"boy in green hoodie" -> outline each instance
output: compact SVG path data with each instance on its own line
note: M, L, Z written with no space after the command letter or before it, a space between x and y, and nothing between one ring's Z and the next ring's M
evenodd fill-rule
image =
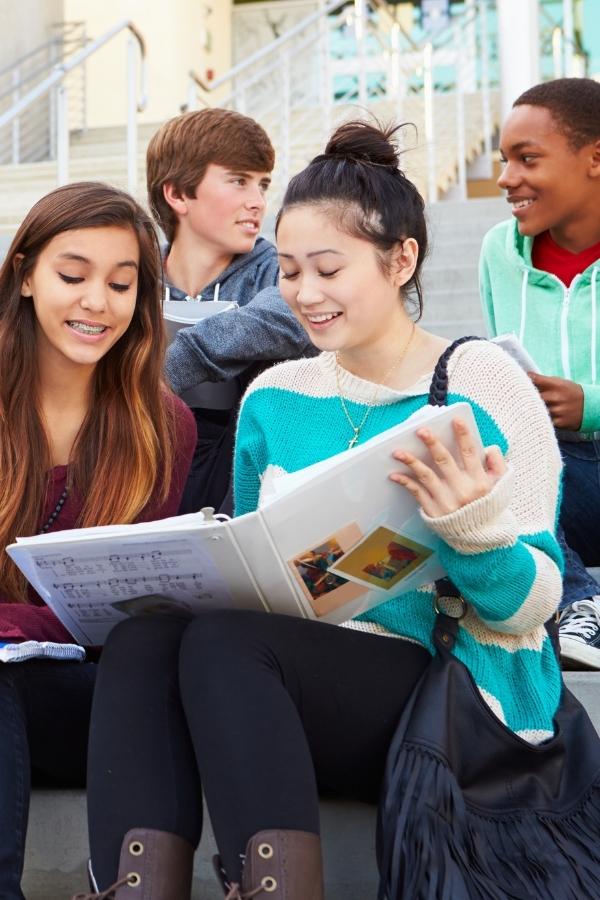
M565 539L565 573L560 630L561 656L569 662L600 669L600 585L587 573L585 566L600 566L600 83L584 78L564 78L540 84L524 92L515 102L501 133L500 146L504 167L497 184L506 191L514 218L493 227L484 239L480 262L480 291L489 334L515 333L543 374L529 374L545 402L556 429L564 461L563 498L560 522Z

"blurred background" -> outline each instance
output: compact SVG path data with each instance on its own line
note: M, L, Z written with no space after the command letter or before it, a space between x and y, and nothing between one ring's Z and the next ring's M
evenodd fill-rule
M509 214L495 182L499 169L497 146L499 124L517 95L539 80L568 75L600 76L599 0L402 0L170 0L169 4L142 0L1 0L0 11L0 254L31 203L59 183L95 177L126 187L145 203L144 155L147 142L160 123L186 109L227 105L255 118L266 128L276 146L277 160L266 228L268 237L282 191L290 176L321 150L334 125L348 118L373 114L379 119L412 123L402 130L403 166L428 200L435 247L427 269L434 297L428 308L439 329L450 334L480 326L475 267L480 238L490 224ZM436 291L458 292L451 317L438 308Z

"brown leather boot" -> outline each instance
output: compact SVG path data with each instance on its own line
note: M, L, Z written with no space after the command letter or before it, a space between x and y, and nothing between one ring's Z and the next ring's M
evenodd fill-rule
M98 893L76 894L72 900L190 900L194 850L193 846L181 837L170 833L147 829L133 829L126 834L121 849L118 877L116 882L104 891Z
M228 882L223 871L216 866L222 885L227 892L225 900L249 900L254 897L263 900L324 900L324 894L321 847L319 836L312 833L290 830L261 831L251 838L247 845L241 885Z

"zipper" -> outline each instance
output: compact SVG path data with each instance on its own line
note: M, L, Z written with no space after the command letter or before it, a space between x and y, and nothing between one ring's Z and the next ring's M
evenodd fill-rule
M569 356L568 321L571 294L582 274L578 274L572 281L568 288L557 278L557 279L562 286L564 291L563 302L561 313L561 357L563 372L563 378L571 380L571 374Z
M561 356L563 375L565 379L571 380L568 347L568 329L567 324L570 301L570 288L563 285L564 293L561 315Z

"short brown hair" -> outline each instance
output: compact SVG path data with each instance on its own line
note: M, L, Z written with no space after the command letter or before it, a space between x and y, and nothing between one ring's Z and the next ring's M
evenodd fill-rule
M271 172L274 166L275 151L265 130L254 120L231 110L216 108L189 112L167 121L152 138L147 149L147 188L151 212L170 243L174 239L177 223L176 215L164 198L163 185L171 181L184 195L192 198L210 163L259 172Z

